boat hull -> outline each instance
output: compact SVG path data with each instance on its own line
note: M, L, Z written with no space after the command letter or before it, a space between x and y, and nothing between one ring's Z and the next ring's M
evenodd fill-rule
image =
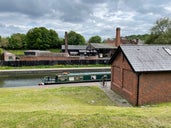
M68 73L68 74L66 73L54 76L53 77L47 76L42 79L42 83L45 85L58 84L76 83L92 82L101 82L110 81L111 79L111 73L109 72L90 72L86 73Z

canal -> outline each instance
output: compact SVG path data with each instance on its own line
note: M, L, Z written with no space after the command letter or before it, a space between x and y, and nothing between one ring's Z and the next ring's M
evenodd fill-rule
M31 75L27 75L23 76L25 75L20 76L6 77L0 78L0 88L15 87L31 86L38 86L38 85L41 81L41 79L45 76L50 74L44 74L42 75L35 75L29 76Z
M104 67L100 68L91 68L85 69L87 68L68 69L55 69L49 70L51 69L39 70L21 70L16 70L8 71L10 70L4 71L0 71L0 88L16 87L33 86L38 86L38 85L41 81L42 78L46 76L54 76L59 73L66 72L71 72L69 73L76 72L95 72L106 71L110 71L110 68L107 68Z

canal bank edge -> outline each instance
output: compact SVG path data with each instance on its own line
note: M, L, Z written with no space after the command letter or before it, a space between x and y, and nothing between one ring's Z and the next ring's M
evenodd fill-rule
M21 69L5 70L0 70L0 77L6 77L15 76L26 75L41 74L39 75L46 73L52 73L56 74L54 73L65 72L90 72L88 71L95 72L106 71L110 71L111 68L109 67L90 67L86 68L55 68L45 69L47 68L41 69Z

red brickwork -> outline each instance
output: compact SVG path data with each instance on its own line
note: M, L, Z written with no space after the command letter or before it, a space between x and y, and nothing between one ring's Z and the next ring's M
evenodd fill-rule
M165 102L171 102L171 72L156 72L154 73L145 73L140 76L140 86L139 103L140 105L147 104L151 104Z
M96 56L88 57L66 57L62 56L64 57L60 56L62 57L58 56L60 57L50 56L21 56L20 59L20 61L33 61L48 60L78 60L82 59L89 60L97 59L97 57Z
M139 81L138 78L138 73L133 72L133 71L128 62L125 58L121 51L115 59L112 64L111 73L112 71L111 78L111 89L113 90L125 98L133 105L139 105L152 104L164 102L171 102L171 72L161 72L141 73L139 76ZM139 86L139 90L138 88Z
M127 61L124 57L122 53L119 53L112 65L111 72L112 72L111 81L111 89L113 90L128 100L131 104L136 105L137 101L137 89L138 79L137 75L133 72Z

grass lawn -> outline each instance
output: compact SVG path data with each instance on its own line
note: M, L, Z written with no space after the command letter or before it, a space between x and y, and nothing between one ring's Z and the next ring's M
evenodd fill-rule
M16 55L24 55L24 51L26 50L7 50L7 51Z
M0 66L0 70L16 69L32 69L35 68L33 69L47 68L76 68L91 67L111 67L109 65L103 64L105 65L101 64L92 64L88 65L46 65L32 66L25 66L19 67L5 66Z
M0 127L3 128L137 128L171 128L171 103L150 106L140 107L116 107L114 103L96 86L86 87L69 87L49 88L44 86L39 88L4 88L0 89Z

